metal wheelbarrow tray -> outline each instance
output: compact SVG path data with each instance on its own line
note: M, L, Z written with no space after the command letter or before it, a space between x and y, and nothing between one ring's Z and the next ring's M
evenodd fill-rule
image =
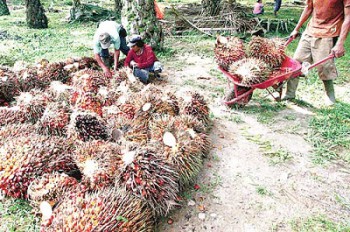
M238 79L222 68L220 66L219 68L226 76L228 81L229 89L230 87L230 82L234 83L233 84L233 88L227 95L224 102L227 106L236 105L243 106L249 102L255 89L267 89L271 87L277 92L279 93L279 97L275 97L269 89L268 91L276 100L280 100L282 92L283 82L288 79L298 77L301 73L301 64L297 61L287 56L284 61L283 61L278 73L281 74L272 74L266 81L256 84L252 85L248 87L241 84L239 79Z

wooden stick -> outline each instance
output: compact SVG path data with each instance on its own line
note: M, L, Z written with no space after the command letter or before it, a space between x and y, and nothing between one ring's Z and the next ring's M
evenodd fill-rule
M214 36L210 34L203 31L195 25L188 20L177 11L173 5L172 8L172 9L175 14L186 22L191 26L201 32L211 37L212 37Z

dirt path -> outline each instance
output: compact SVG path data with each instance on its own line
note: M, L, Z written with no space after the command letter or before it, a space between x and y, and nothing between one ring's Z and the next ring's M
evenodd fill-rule
M170 63L164 65L168 71L167 86L174 90L191 88L198 91L207 97L213 116L213 127L211 135L213 149L205 162L203 170L198 177L196 183L201 187L198 191L191 189L184 195L184 205L162 221L158 227L158 231L170 232L187 231L212 231L219 232L242 231L293 231L293 225L302 219L314 216L325 215L335 221L349 219L350 212L339 201L339 197L350 196L350 189L348 185L350 178L350 173L346 167L339 163L335 163L324 167L312 163L309 153L313 149L304 138L307 133L308 120L313 113L306 108L301 108L293 104L285 110L276 113L275 122L268 125L259 123L255 115L245 113L241 110L229 110L220 103L222 95L212 90L223 86L223 82L210 74L217 68L213 59L199 57L193 54L187 56L175 57L175 61L184 62L186 69L176 68L176 64ZM170 225L168 219L173 221Z

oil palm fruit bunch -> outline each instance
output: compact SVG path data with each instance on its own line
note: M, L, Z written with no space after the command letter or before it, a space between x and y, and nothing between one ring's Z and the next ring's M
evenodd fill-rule
M72 112L69 106L64 102L52 102L47 105L45 110L42 116L38 122L37 123L37 129L38 133L46 135L57 135L59 136L66 135L68 125L70 121L70 115Z
M181 187L190 183L199 172L202 166L202 157L204 152L203 145L203 141L198 143L197 135L191 130L187 130L183 131L181 128L177 128L178 123L174 118L170 118L170 122L166 117L162 116L162 117L152 120L150 124L150 139L149 146L152 147L157 148L158 152L157 154L174 167L179 174L179 182Z
M76 101L75 106L77 109L94 112L100 116L102 116L102 104L96 93L92 92L90 92L80 91Z
M62 232L66 231L75 232L109 231L124 232L150 232L154 231L154 227L155 221L151 210L145 202L117 188L109 188L93 193L86 194L82 196L78 194L70 197L66 197L60 205L54 209L53 214L46 217L48 219L42 222L41 227L41 231L47 231Z
M19 108L20 107L0 107L0 126L9 125L19 123L25 123L29 122L29 120L24 110Z
M79 69L97 69L99 67L97 61L92 57L87 57L83 56L85 57L77 58L76 60L79 64Z
M284 50L284 46L282 42L280 40L276 39L272 39L264 38L257 36L253 36L250 42L248 43L247 48L249 56L250 57L261 59L264 62L270 67L274 69L279 68L281 65L286 56Z
M219 35L217 37L214 52L216 60L219 66L226 70L228 70L229 66L234 62L243 58L246 57L243 41L236 37L224 37Z
M86 112L76 111L71 114L71 119L70 124L69 124L67 133L69 137L81 139L82 141L95 140L107 140L108 138L108 133L105 121L98 115L96 113L90 112Z
M45 109L48 99L43 93L39 91L39 92L33 90L30 92L21 93L16 99L16 105L12 107L0 107L0 125L6 125L14 123L25 123L29 122L35 124L41 117Z
M28 67L18 72L17 74L18 82L19 80L20 90L23 92L27 92L34 88L41 89L45 88L46 87L45 84L49 84L47 82L43 83L39 80L37 70L33 67Z
M239 79L241 84L248 87L265 81L268 79L272 71L271 70L266 64L265 62L259 59L255 58L246 58L241 60L234 63L230 66L229 73L233 75L237 78Z
M9 103L13 101L15 96L18 96L20 92L20 88L19 81L16 76L15 73L8 69L1 69L0 67L0 106L9 105Z
M103 72L102 72L95 70L89 69L85 69L75 73L73 77L73 86L83 91L97 93L100 86L106 86L108 82L108 80L104 77Z
M45 90L46 94L47 92L48 94L52 100L60 102L65 101L63 102L69 103L74 92L75 92L75 88L71 86L61 83L63 82L57 81L52 81L48 89Z
M137 92L141 91L144 87L144 84L143 84L138 80L136 78L133 74L133 70L127 67L122 67L124 68L119 69L119 71L115 73L115 74L111 82L111 87L117 88L119 85L126 85L128 88L128 92L129 90L132 92Z
M118 173L118 162L121 161L121 152L119 146L113 143L95 140L90 142L81 142L77 143L77 147L74 153L74 158L83 176L81 183L85 185L89 190L100 190L109 186L113 186L115 182L115 179Z
M68 71L64 69L65 63L63 62L53 62L55 63L50 63L38 70L38 77L40 80L51 81L60 81L64 83L67 81L69 74L69 72Z
M177 109L176 105L174 101L176 97L173 95L169 95L163 94L161 90L151 85L146 86L141 92L135 94L132 98L134 104L138 110L135 116L138 117L139 113L143 117L148 114L148 118L155 113L162 114L177 115Z
M184 93L184 94L180 99L181 104L180 105L180 110L179 114L183 115L191 115L198 119L201 122L206 126L210 126L209 112L209 108L203 96L196 92L192 92L188 91Z
M41 91L36 89L33 89L29 92L23 92L17 97L16 98L16 106L20 108L20 110L24 112L28 121L34 123L39 120L42 116L46 106L51 100L47 94Z
M132 145L130 146L127 145L127 149L123 150L122 159L119 170L120 174L117 181L117 184L132 194L147 202L157 215L166 215L172 207L176 204L175 200L178 192L178 176L174 169L160 157L156 155L156 150L146 147L137 147Z
M36 127L32 124L26 123L22 124L18 123L14 123L4 126L0 127L0 146L3 146L7 141L17 137L24 136L31 137L29 136L35 135L35 131ZM6 167L2 167L1 162L0 163L0 172Z
M118 100L119 96L120 98L120 93L117 91L113 89L107 89L109 88L102 86L104 87L100 87L98 93L97 92L97 97L99 101L102 105L103 107L107 106L111 106L115 104Z
M0 174L0 187L6 195L18 198L27 198L27 190L29 185L35 178L44 174L45 173L51 173L57 171L64 172L68 172L72 170L78 170L71 156L73 142L69 140L57 137L38 136L24 137L20 137L9 140L0 148L0 158L5 169Z
M52 206L59 202L64 196L66 192L78 185L78 181L73 177L71 177L64 173L55 172L51 173L47 173L34 179L30 184L27 191L28 198L30 202L34 207L38 207L42 201L48 201L50 204Z
M209 153L210 147L210 143L211 145L210 139L207 133L208 133L208 127L205 127L203 123L198 120L194 117L190 115L180 115L174 117L174 127L175 127L177 131L184 132L188 133L190 136L192 141L200 148L199 152L203 154L203 156L207 156L205 155Z

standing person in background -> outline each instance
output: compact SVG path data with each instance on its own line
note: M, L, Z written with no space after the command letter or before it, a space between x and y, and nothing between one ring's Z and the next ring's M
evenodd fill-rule
M98 28L94 36L93 42L94 56L97 62L102 69L106 77L111 78L112 74L110 70L111 65L111 58L109 52L109 48L111 44L113 44L114 50L114 70L118 70L118 65L120 53L121 50L126 56L130 49L126 43L126 38L127 34L125 29L119 24L113 21L105 21L100 23Z
M282 2L282 0L275 0L274 7L274 15L277 16L277 12L278 12L281 6Z
M263 14L264 12L264 7L262 1L263 0L257 0L257 2L256 2L253 10L253 14L256 15Z
M301 62L317 62L331 54L338 58L344 56L345 52L344 45L350 29L350 0L331 0L327 1L319 0L307 0L306 5L295 28L291 34L291 37L295 38L303 24L311 17L306 29L301 38L293 58ZM326 105L331 105L335 103L335 94L333 81L338 75L335 65L334 60L330 60L318 66L317 67L319 77L323 82L326 93L325 98ZM283 100L294 99L299 80L298 78L293 78L288 81L286 94Z
M124 66L133 68L133 72L134 76L138 77L141 82L145 84L149 84L149 72L154 72L155 78L160 78L159 73L163 72L162 71L162 66L156 57L150 45L145 44L142 39L140 35L135 35L130 38L128 45L131 49L126 58L124 64Z

